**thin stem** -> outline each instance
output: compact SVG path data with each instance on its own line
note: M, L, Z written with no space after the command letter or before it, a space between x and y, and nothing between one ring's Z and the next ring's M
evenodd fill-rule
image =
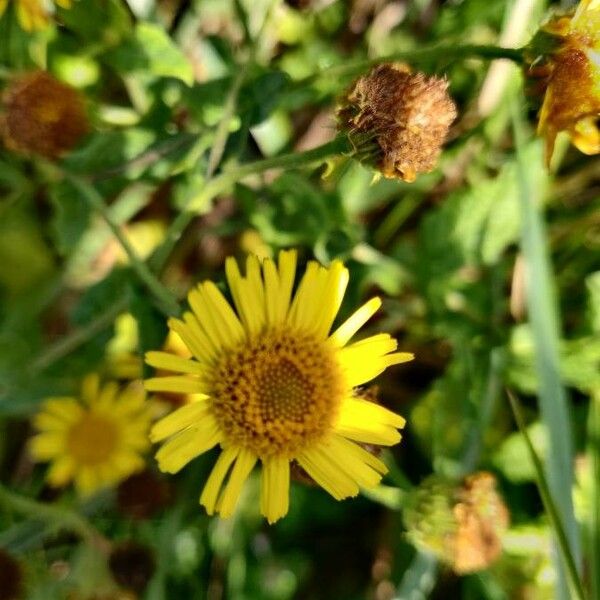
M15 493L0 484L0 503L4 504L7 508L35 519L46 521L53 525L63 527L77 533L87 540L91 540L98 539L100 536L94 527L83 517L79 514L67 508L54 504L46 504Z
M150 263L153 269L157 272L161 271L173 248L187 226L195 216L198 210L204 207L209 202L232 185L251 175L262 173L277 168L296 168L324 160L329 157L352 150L350 142L346 136L339 136L333 140L316 148L301 153L292 153L248 163L224 172L207 182L201 194L195 197L194 201L183 209L171 224L166 233L165 240L153 256Z
M142 281L156 298L163 312L168 315L178 315L180 311L179 304L173 295L156 277L145 263L141 260L128 240L123 233L120 226L114 220L100 194L89 184L76 176L66 173L65 175L69 180L80 192L91 208L100 214L111 230L113 234L125 251L133 268Z
M125 309L127 305L127 298L122 298L117 300L105 311L92 320L89 324L74 330L68 335L60 339L54 344L50 346L34 360L30 370L34 374L39 373L66 356L97 334L101 332L112 324L117 315Z
M552 497L550 489L544 473L544 467L534 448L527 430L526 425L518 398L508 389L507 394L519 429L523 437L531 459L533 463L538 487L545 510L549 518L558 541L558 549L563 560L570 583L572 592L578 600L585 600L586 595L578 573L574 558L570 550L569 542L560 516Z
M299 88L323 77L332 78L337 78L350 75L367 69L374 65L386 62L399 61L406 61L413 65L433 60L439 58L446 60L454 60L470 58L478 58L483 60L508 59L518 64L523 64L523 49L517 49L486 45L437 45L429 47L405 51L395 52L391 54L377 58L345 63L341 65L332 66L298 81L294 84Z

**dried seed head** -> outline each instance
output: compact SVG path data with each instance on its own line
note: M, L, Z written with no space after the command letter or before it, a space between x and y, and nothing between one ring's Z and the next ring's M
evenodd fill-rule
M151 518L166 508L171 502L173 498L173 491L169 483L163 478L148 469L139 473L134 474L124 481L120 483L117 489L117 506L120 513L134 520L143 520Z
M409 497L404 514L404 519L408 532L408 536L414 544L431 552L447 564L459 575L478 571L486 568L498 558L502 550L501 537L508 526L509 516L507 508L496 490L496 480L490 473L482 472L471 475L460 482L437 476L428 477Z
M109 567L115 581L123 588L139 594L143 592L154 573L156 566L154 556L150 548L141 544L131 541L125 541L115 546L111 552L109 558Z
M10 149L26 154L37 154L54 160L74 147L88 130L88 121L82 96L75 89L56 79L45 71L35 71L15 79L4 93L0 128L5 145Z
M418 173L431 172L435 167L450 126L457 115L456 107L447 90L448 84L446 79L419 73L411 73L407 66L395 63L377 65L366 75L356 80L346 94L338 113L340 130L348 132L357 150L358 158L373 164L387 178L398 178L408 182L414 181Z
M22 571L19 563L15 558L5 551L0 548L0 600L20 600L23 596L23 580Z

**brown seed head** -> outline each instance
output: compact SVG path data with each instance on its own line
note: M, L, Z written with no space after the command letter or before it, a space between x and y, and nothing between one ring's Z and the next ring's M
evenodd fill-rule
M418 173L431 172L435 167L450 126L457 115L456 107L447 90L448 84L446 79L413 72L405 65L396 63L387 63L376 66L367 74L356 80L348 91L338 112L341 129L349 132L361 159L363 152L367 154L366 162L372 162L387 178L398 178L408 182L414 181Z
M26 154L37 154L54 160L73 148L88 130L88 123L83 98L77 90L58 80L45 71L35 71L15 79L3 94L2 113L0 120L0 130L5 144L9 149Z
M171 503L173 494L170 484L152 471L146 470L135 474L120 483L117 489L117 507L122 514L135 520L143 520L151 518L163 510Z
M141 544L131 541L126 541L115 546L111 552L109 559L109 567L114 579L120 586L137 594L141 594L144 591L156 568L155 559L151 549Z
M23 580L21 567L17 560L7 552L0 548L0 600L20 600L23 596Z

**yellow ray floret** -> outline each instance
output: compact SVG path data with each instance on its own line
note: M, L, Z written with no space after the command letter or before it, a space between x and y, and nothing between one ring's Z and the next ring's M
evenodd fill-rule
M163 352L148 352L146 363L169 375L150 378L145 383L147 390L199 394L195 401L174 411L156 424L151 431L152 442L163 442L156 456L162 471L175 473L200 454L220 445L221 452L199 498L209 514L218 513L225 518L233 513L245 483L256 464L261 463L260 511L272 523L288 512L291 462L297 463L317 483L338 500L357 494L361 488L376 487L386 470L385 465L359 444L392 445L399 442L404 419L386 408L356 396L354 387L367 383L390 366L413 359L410 353L396 352L397 342L385 333L351 343L352 338L382 305L378 297L367 302L331 333L350 277L341 261L334 261L328 268L311 261L293 294L297 262L295 251L281 251L277 262L248 257L244 276L234 259L227 259L225 269L232 305L212 282L202 282L187 295L191 311L169 322L170 329L179 335L193 356L189 360Z
M142 386L135 382L123 390L115 383L107 383L101 387L98 375L89 375L83 381L80 398L61 397L48 399L32 422L38 433L30 440L30 452L35 460L52 462L46 476L50 486L61 487L73 480L79 493L88 495L101 488L116 484L144 466L143 454L149 447L148 433L151 418Z
M32 31L44 29L49 24L52 12L49 9L49 3L42 0L14 0L16 14L19 22L22 28L27 31ZM65 8L70 8L71 4L71 0L55 0L53 4ZM9 0L0 0L0 18L5 11L8 5Z

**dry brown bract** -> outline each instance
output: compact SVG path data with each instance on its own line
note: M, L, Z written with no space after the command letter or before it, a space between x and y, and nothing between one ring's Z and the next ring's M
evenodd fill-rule
M54 160L74 147L88 130L88 122L83 99L79 92L66 84L59 81L45 71L35 71L24 75L14 80L4 93L2 114L0 118L0 128L5 145L12 150L26 154L37 154Z
M406 65L395 63L377 65L366 75L356 80L347 93L339 110L340 128L350 133L360 157L365 147L375 142L375 152L367 150L367 162L373 162L385 177L401 179L408 182L414 181L418 173L431 172L435 167L450 126L457 115L456 107L447 90L449 82L445 79L420 73L412 73Z

